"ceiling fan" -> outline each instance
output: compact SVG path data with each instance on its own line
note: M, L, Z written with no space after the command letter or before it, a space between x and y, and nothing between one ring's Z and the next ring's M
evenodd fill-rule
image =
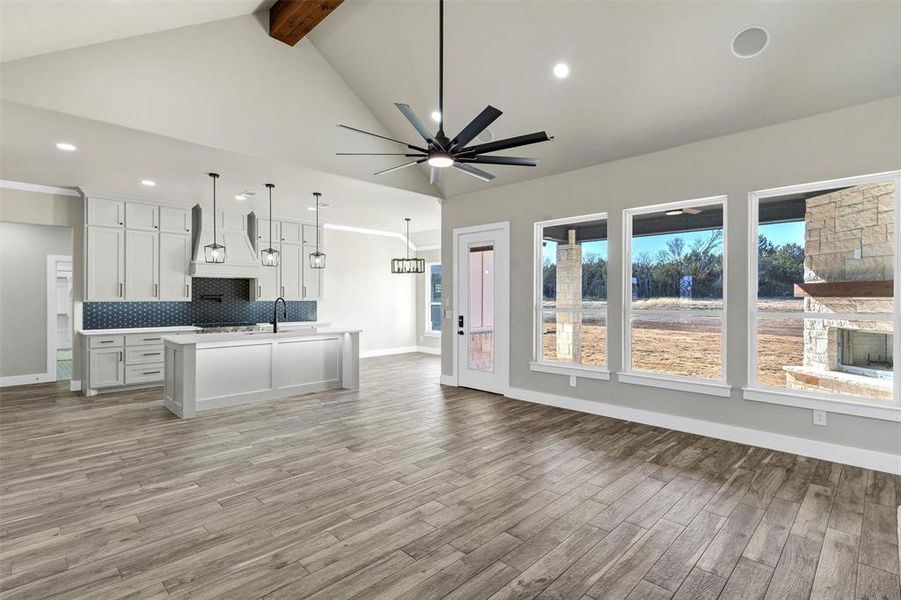
M533 158L498 156L485 156L489 153L552 140L544 131L473 145L468 145L501 115L502 111L489 105L453 138L448 138L444 131L444 75L443 71L444 45L443 25L444 19L444 0L439 0L439 127L437 133L433 135L407 104L399 103L394 104L427 143L419 145L412 144L345 125L338 126L348 130L383 139L406 146L408 153L336 153L342 156L403 156L414 160L374 173L381 175L426 162L431 166L431 184L437 184L441 168L452 167L482 181L491 181L496 177L474 165L538 166L538 160Z

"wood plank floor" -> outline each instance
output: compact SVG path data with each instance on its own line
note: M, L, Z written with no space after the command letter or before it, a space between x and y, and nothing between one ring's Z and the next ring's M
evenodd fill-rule
M439 359L416 354L364 360L360 392L336 391L210 413L181 422L161 407L159 389L83 398L54 383L0 391L2 479L0 483L0 598L162 599L427 598L727 599L862 598L901 600L896 524L901 478L872 471L438 385Z

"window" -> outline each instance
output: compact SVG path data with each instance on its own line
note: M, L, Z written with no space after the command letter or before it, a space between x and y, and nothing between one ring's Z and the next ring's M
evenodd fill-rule
M607 359L607 337L606 324L607 302L607 222L605 213L536 223L536 340L534 370L556 372L553 367L578 367L606 371Z
M670 386L669 382L661 385L661 380L678 379L689 385L678 388L726 396L728 388L725 384L725 242L725 197L717 197L628 210L624 214L625 242L624 263L624 374L619 377L622 382Z
M898 317L895 305L895 215L898 205L898 174L845 179L751 194L751 238L757 249L751 256L751 271L749 383L751 399L781 399L790 404L815 399L827 401L862 403L895 408L899 401L895 362L899 351L895 341ZM755 392L772 391L770 397Z
M426 268L426 292L425 296L426 300L426 323L425 334L432 335L440 336L441 332L442 292L442 268L440 263L427 263Z

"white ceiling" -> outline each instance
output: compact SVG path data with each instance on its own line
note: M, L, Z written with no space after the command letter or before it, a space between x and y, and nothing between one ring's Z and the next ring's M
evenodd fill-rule
M505 112L491 128L495 139L542 130L556 137L555 141L502 153L540 158L540 167L484 167L498 176L492 184L483 183L457 172L448 172L440 185L447 196L529 178L552 174L827 111L901 93L901 2L660 2L452 0L446 3L446 128L452 136L489 103ZM437 1L364 0L345 3L310 34L314 45L393 135L412 142L419 137L392 104L398 101L409 103L424 121L437 106ZM768 50L754 59L738 59L729 51L732 38L742 27L762 24L772 34ZM571 76L557 81L550 71L559 60L570 64ZM394 147L362 139L346 148L368 150Z
M1 0L0 5L0 62L167 30L252 13L271 4L271 0L127 0L121 1L63 0Z
M319 191L330 206L322 210L322 219L328 223L400 233L405 230L404 217L412 217L412 230L423 233L440 229L440 206L434 197L304 168L293 164L252 157L126 128L18 104L2 102L3 134L0 138L0 179L65 187L80 187L88 193L99 193L172 202L187 205L211 202L211 184L207 172L219 172L218 199L227 207L256 210L259 215L268 214L267 182L274 183L273 212L280 216L314 219L315 213L306 209L314 204L312 192ZM60 141L75 142L79 149L73 153L58 151L54 145ZM239 202L233 197L244 190L257 191L255 198ZM142 179L154 180L158 184L151 189L142 185Z

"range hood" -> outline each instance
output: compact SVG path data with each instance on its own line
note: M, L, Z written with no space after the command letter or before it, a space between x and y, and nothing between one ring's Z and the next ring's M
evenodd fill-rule
M192 256L190 271L192 277L254 279L260 276L260 267L252 237L256 221L254 213L243 213L231 211L217 211L217 233L218 243L226 247L226 259L224 263L207 263L204 254L204 246L213 242L213 230L212 211L206 211L198 204L192 208Z

